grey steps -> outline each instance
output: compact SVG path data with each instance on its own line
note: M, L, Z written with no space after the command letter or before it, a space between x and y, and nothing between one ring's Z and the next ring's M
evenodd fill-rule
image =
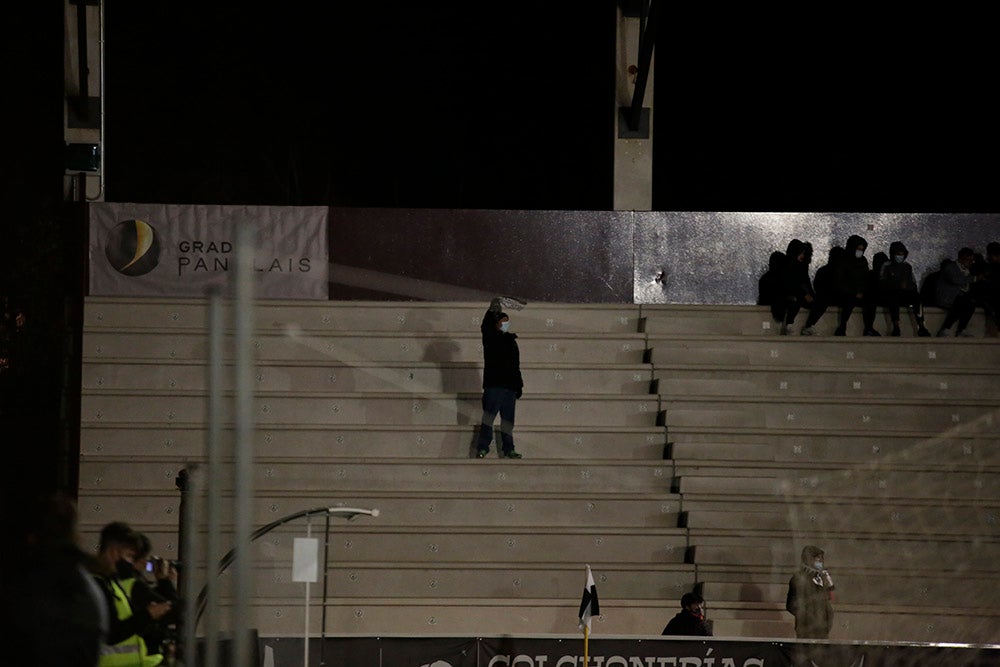
M425 333L358 332L324 335L309 335L302 333L293 335L259 333L252 338L256 360L265 363L296 362L332 363L339 362L476 362L482 360L481 335L477 329L475 333L456 335ZM518 343L521 363L593 363L596 359L607 364L640 364L644 362L645 340L643 334L592 334L555 332L519 334ZM175 332L163 333L148 330L104 331L85 330L82 343L83 361L107 360L150 362L183 360L200 361L207 359L208 338L205 332ZM227 345L224 349L224 359L233 360L233 349Z
M360 362L355 364L330 363L322 364L304 363L297 365L258 364L254 370L254 391L265 392L283 391L301 395L336 392L408 392L416 394L471 393L482 390L482 364L469 362L434 363L416 362L409 364ZM653 377L652 367L648 365L621 365L591 364L568 365L550 364L522 365L522 375L527 389L534 394L554 393L623 394L649 394ZM207 389L207 367L200 362L148 363L138 364L110 362L84 363L82 377L83 391L118 390L141 391L199 392ZM231 367L224 375L223 391L234 387Z
M470 331L477 334L488 303L461 303L358 301L299 302L259 300L255 303L255 329L262 331L297 331L321 333L364 331L405 332L443 332ZM185 330L206 328L208 313L207 301L201 299L111 298L90 296L87 301L84 324L89 329L147 328L158 330ZM639 306L614 304L571 304L537 303L520 311L510 310L514 330L520 332L611 333L633 333L639 331Z
M995 603L994 580L985 577L975 578L968 576L911 577L880 574L876 575L859 575L848 572L835 578L837 607L844 605L883 605L887 603L903 606L924 607L953 605L952 613L962 613L969 609L992 609ZM787 592L787 579L781 583L759 584L728 582L702 581L702 593L705 598L712 601L713 606L733 602L765 602L784 605Z
M724 470L712 475L688 473L679 478L679 489L682 494L703 494L739 496L767 496L791 499L807 498L876 499L904 498L948 500L965 500L992 497L992 490L1000 486L1000 472L951 472L946 475L936 472L881 470L812 471L807 469L777 473L760 468L757 473L744 476L727 476Z
M982 434L977 436L932 438L867 436L845 437L790 435L774 436L766 443L752 436L738 435L731 438L709 435L699 438L683 435L684 441L671 443L668 449L670 457L676 461L695 464L714 461L723 465L738 462L770 462L804 466L819 463L847 463L906 467L916 464L927 466L1000 466L1000 434ZM737 442L720 441L731 439Z
M964 401L923 403L907 398L897 402L865 400L831 402L822 398L810 399L799 398L785 402L739 397L709 399L698 397L682 399L664 399L662 404L669 436L677 428L693 429L706 424L712 428L749 429L869 431L883 433L921 431L929 435L942 432L992 416L997 412L997 404L993 402Z
M379 567L361 563L347 564L332 562L332 567L326 571L328 590L336 597L362 600L374 598L405 598L416 600L429 597L464 602L470 599L499 598L512 601L523 598L571 598L583 588L578 568L566 565L544 568L533 564L492 566L486 564L443 566L417 565ZM665 599L677 599L695 585L694 567L681 564L669 567L645 568L613 566L600 569L599 592L606 597L661 601ZM266 600L270 598L286 599L301 595L302 584L291 581L291 562L271 565L257 564L255 598Z
M874 535L907 537L911 535L964 537L995 532L1000 519L1000 504L988 508L967 507L961 508L924 506L879 506L838 505L823 506L812 504L800 507L788 505L768 511L760 510L722 509L728 502L719 501L715 510L699 508L689 509L689 502L685 500L684 526L703 532L716 531L719 535L734 531L763 533L777 537L782 534L794 535L802 531L834 537L848 535Z
M361 456L375 458L435 458L444 459L468 457L474 444L476 426L442 425L426 428L409 425L375 425L324 425L308 428L302 425L260 428L254 434L255 452L262 456L311 457L318 461ZM585 461L598 459L655 461L662 458L666 436L663 427L595 427L518 425L514 433L517 449L531 460L567 459ZM140 425L129 423L114 424L103 422L85 424L81 432L81 457L128 457L132 459L161 456L170 456L189 462L204 461L207 429L168 423L152 423ZM222 446L232 446L232 429L225 429L222 434Z
M679 305L643 305L641 309L645 332L653 336L685 335L752 336L756 335L779 336L780 324L774 320L768 307L743 305ZM839 307L830 307L814 327L818 337L832 337L838 323ZM916 323L909 310L904 308L900 312L901 339L916 337ZM945 319L945 312L940 308L928 307L925 311L926 326L934 334ZM875 328L886 338L891 330L891 322L887 309L880 307L876 310ZM863 322L860 309L856 307L848 323L847 330L848 337L860 337L863 330ZM983 337L985 330L985 318L982 310L977 308L968 329L978 337ZM792 330L796 336L807 320L807 312L802 309L792 324Z
M255 421L259 428L302 425L384 424L426 426L476 425L482 421L481 394L457 397L453 394L419 395L376 393L361 395L352 393L302 396L260 392L255 395ZM520 423L553 426L606 427L642 427L656 424L660 402L655 396L609 396L582 394L550 395L533 395L528 393L517 403L517 418ZM192 424L206 422L207 396L189 394L181 395L147 392L140 394L116 391L87 392L81 399L81 419L83 423L115 422ZM222 420L232 420L228 409L222 413Z
M820 545L826 552L828 566L835 579L837 570L886 567L886 558L891 558L897 570L935 570L944 566L951 571L980 575L987 574L994 576L1000 573L1000 564L996 558L998 542L974 541L965 536L948 539L941 537L930 538L921 536L917 539L908 540L890 537L865 539L851 538L828 538ZM798 562L798 555L790 544L781 544L753 546L741 544L738 536L732 536L732 544L705 544L697 535L692 535L693 546L690 551L694 563L716 565L794 568ZM809 537L803 535L798 541L802 544L810 544Z
M772 369L735 366L707 368L701 367L657 366L658 393L665 398L691 396L717 396L721 398L741 396L770 397L787 401L803 396L823 396L830 400L868 398L879 400L899 396L912 400L977 400L994 395L998 385L996 373L992 368L971 369L941 369L936 372L929 372L923 369L893 369L878 371L860 368L848 370L820 367L791 367Z
M665 338L649 335L647 342L650 351L648 360L658 368L665 367L698 365L703 366L780 367L799 366L803 368L839 366L844 370L872 371L886 369L916 367L923 368L932 373L939 369L988 369L1000 366L1000 339L878 338L839 338L787 337L735 339L731 337Z
M380 509L380 516L376 519L356 518L356 523L377 521L377 527L450 528L463 526L525 528L570 528L661 529L677 527L680 505L678 495L664 494L637 498L633 495L597 497L586 495L509 494L501 499L487 493L439 494L343 493L332 491L305 491L287 490L275 495L257 494L252 507L252 525L263 526L281 518L310 508L340 506ZM170 525L176 530L179 507L178 493L123 492L115 486L107 492L83 482L79 494L80 531L92 530L123 517L144 517L141 525L146 531ZM230 523L232 500L227 500L221 522Z
M541 492L552 495L582 493L598 498L607 494L646 494L669 493L671 485L670 469L658 461L622 463L500 461L498 466L476 459L462 459L447 461L407 461L360 459L324 462L307 459L291 460L287 458L270 459L257 457L253 465L253 488L262 495L276 494L291 488L318 490L335 487L339 493L350 492L362 493L375 489L390 489L394 492L449 494L475 489L480 493L499 494ZM126 491L170 491L181 468L174 459L143 461L81 460L79 474L81 488L97 488L113 480L116 488ZM232 481L225 478L218 488L224 492L232 492Z

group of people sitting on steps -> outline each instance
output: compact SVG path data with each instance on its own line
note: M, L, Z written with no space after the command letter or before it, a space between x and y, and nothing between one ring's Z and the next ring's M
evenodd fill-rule
M865 255L869 244L861 236L851 235L844 246L830 248L827 263L816 271L814 279L810 279L812 244L792 238L784 252L772 251L767 271L759 278L758 305L768 305L782 335L792 333L791 325L801 309L809 311L800 335L813 335L817 323L830 306L840 307L835 336L846 336L848 320L856 307L862 310L864 336L880 336L874 325L878 306L887 309L892 323L891 336L900 336L900 308L910 308L916 321L916 336L932 337L925 324L923 308L929 306L944 309L946 316L936 336L950 336L956 324L954 335L967 337L972 335L967 327L976 309L983 308L987 324L987 335L996 336L1000 323L1000 241L987 244L985 257L966 246L959 251L956 259L945 259L938 270L929 274L922 283L918 282L908 261L908 250L902 241L891 242L888 253L876 252L870 266Z

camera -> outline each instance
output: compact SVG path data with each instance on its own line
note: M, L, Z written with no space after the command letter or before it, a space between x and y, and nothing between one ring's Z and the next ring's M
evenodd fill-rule
M152 556L147 560L146 567L146 572L152 573L154 571L155 567L158 562L167 562L170 568L178 569L180 563L176 560L169 560L154 556Z

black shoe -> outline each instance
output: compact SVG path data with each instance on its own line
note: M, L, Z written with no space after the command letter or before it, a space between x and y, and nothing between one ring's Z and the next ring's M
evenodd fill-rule
M873 328L866 328L863 333L864 336L876 337L880 337L882 335Z
M501 452L500 457L510 459L521 459L523 458L521 454L513 450L506 452Z
M925 326L921 326L917 333L918 337L932 337L931 333Z
M481 459L486 458L486 457L489 452L488 448L487 450L478 450L476 454L476 458Z

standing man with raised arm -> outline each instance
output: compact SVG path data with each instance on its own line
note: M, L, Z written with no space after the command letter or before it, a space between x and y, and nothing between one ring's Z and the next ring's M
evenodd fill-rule
M499 412L501 420L501 441L500 458L521 459L521 455L515 451L512 433L514 428L516 400L522 396L523 382L519 366L519 351L516 334L509 332L510 318L502 309L505 301L517 309L523 304L508 298L497 297L493 299L482 320L481 327L484 361L482 406L483 412L477 443L477 458L484 458L488 454L493 436L493 422Z

